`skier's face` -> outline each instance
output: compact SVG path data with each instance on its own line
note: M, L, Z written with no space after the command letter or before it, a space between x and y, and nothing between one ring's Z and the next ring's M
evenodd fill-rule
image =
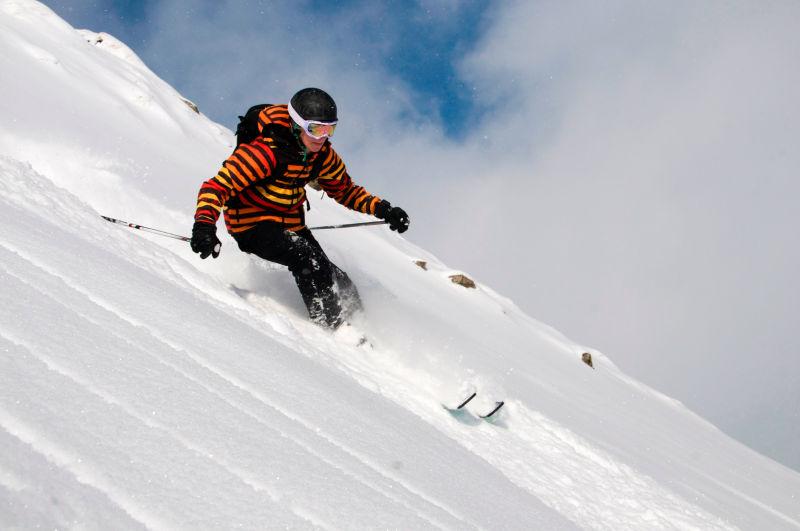
M316 139L308 135L305 131L301 129L300 134L301 140L304 145L308 151L313 152L318 152L324 145L327 139L326 136L320 139Z

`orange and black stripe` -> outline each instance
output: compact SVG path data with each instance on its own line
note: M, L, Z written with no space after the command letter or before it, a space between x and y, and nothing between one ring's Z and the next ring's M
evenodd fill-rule
M249 144L243 144L237 147L216 175L202 184L198 197L195 221L215 224L222 211L228 231L233 234L243 232L250 229L260 222L269 221L281 223L289 230L300 230L305 226L303 207L306 198L304 186L312 179L312 171L319 158L323 157L318 176L318 183L328 195L344 206L364 213L373 214L380 198L370 194L362 187L353 183L342 160L328 143L317 153L310 154L305 160L282 160L276 157L277 145L266 133ZM266 107L259 115L259 126L262 132L267 130L269 125L292 128L286 104Z

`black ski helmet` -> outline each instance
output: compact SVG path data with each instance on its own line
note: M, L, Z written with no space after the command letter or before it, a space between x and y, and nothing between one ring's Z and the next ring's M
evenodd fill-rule
M305 120L309 121L330 122L334 122L338 121L336 104L331 96L321 89L315 88L304 88L296 93L291 99L291 107Z

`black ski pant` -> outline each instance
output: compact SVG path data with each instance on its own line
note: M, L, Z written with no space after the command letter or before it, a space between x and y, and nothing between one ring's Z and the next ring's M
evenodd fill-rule
M330 261L308 228L295 232L285 230L281 224L270 222L261 222L251 229L242 233L233 235L242 251L288 267L295 280L312 321L333 328L338 327L347 316L361 309L361 301L356 288L346 273Z

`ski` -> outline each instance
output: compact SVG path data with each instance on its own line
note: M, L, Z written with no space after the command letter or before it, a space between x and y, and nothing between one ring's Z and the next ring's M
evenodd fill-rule
M477 420L473 415L468 412L469 408L465 407L477 396L477 392L473 392L460 402L457 406L453 407L442 404L453 416L462 420L462 422L471 418ZM494 407L489 411L484 414L478 414L477 418L482 419L486 421L490 421L497 417L498 413L504 405L505 401L500 401L495 403Z
M499 411L503 407L504 403L504 401L499 401L498 403L497 401L495 406L491 411L484 415L478 415L483 419L487 420L489 419Z
M461 409L465 407L477 394L478 393L474 392L455 408L457 409Z

